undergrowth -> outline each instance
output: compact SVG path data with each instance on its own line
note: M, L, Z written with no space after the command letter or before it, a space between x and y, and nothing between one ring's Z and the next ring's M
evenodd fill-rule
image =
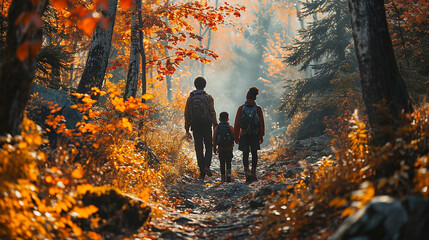
M427 170L429 166L429 104L426 103L410 115L402 117L402 126L395 130L388 126L380 129L376 133L370 134L365 122L361 120L355 111L350 121L342 123L332 143L335 148L336 154L335 158L325 157L319 160L316 165L310 166L302 173L299 183L289 187L277 195L273 196L266 208L266 216L261 233L267 239L325 239L330 236L344 219L364 206L376 195L389 195L400 199L410 194L425 196L429 195L429 174ZM387 109L379 108L381 115L388 119ZM348 134L344 134L344 126L349 126ZM380 145L380 139L389 141ZM387 119L378 119L383 122Z
M149 106L137 99L131 98L125 101L119 96L121 92L114 89L104 91L93 89L94 94L107 97L107 101L102 108L90 95L74 94L80 101L73 107L82 113L83 121L77 124L77 129L66 129L65 118L61 114L61 108L55 105L50 106L51 111L45 122L46 129L41 129L30 120L24 119L21 136L13 137L9 136L1 138L2 146L0 153L0 192L2 196L0 203L0 239L102 239L102 235L94 231L84 230L75 222L76 218L91 218L91 225L97 226L99 220L93 214L99 209L92 205L84 207L78 197L88 191L100 186L113 187L124 193L128 193L138 197L152 207L152 218L161 215L163 211L163 206L169 205L166 186L172 183L187 171L195 173L196 166L189 156L184 136L178 125L163 123L159 118L179 119L181 104L170 107L153 105ZM43 131L55 136L55 147L43 138ZM148 94L143 97L149 100L154 97Z

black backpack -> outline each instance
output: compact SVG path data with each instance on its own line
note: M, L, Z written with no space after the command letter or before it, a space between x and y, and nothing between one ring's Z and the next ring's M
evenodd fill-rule
M218 124L216 132L216 144L221 147L225 147L233 145L234 139L234 138L233 134L228 123L222 123L222 122Z
M241 116L239 120L241 131L241 135L258 135L259 131L259 127L260 121L259 116L257 112L257 105L253 104L244 104L242 108L242 112Z
M210 126L212 122L211 119L209 108L209 102L207 97L204 91L200 91L202 92L192 92L191 95L191 126Z

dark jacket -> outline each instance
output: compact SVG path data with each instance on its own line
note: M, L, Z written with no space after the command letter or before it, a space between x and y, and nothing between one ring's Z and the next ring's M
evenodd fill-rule
M213 149L216 149L217 145L217 126L214 130L213 139ZM223 147L219 146L218 150L228 150L232 151L233 150L234 142L230 145L232 146L227 146ZM231 126L229 126L232 133L234 134L234 128ZM233 137L235 138L234 135Z
M238 108L237 112L234 125L235 133L234 131L235 141L238 141L240 137L241 131L239 120L242 114L242 110L243 106L242 105ZM263 140L263 138L265 134L265 127L264 118L263 114L262 109L259 105L257 108L257 112L260 120L259 130L258 135L260 140ZM245 104L252 104L256 105L256 102L253 100L246 99Z
M184 114L185 122L185 130L188 131L191 126L191 98L195 93L199 93L203 92L207 98L209 103L209 111L211 115L212 119L212 123L213 127L216 127L217 125L216 113L215 111L214 104L214 100L212 96L207 93L203 90L195 90L191 92L189 97L188 97L186 102Z

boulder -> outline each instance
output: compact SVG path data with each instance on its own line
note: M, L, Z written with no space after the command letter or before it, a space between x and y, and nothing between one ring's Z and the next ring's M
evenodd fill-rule
M82 114L77 110L69 107L75 104L68 93L64 91L47 88L37 83L33 83L32 94L37 93L39 97L31 99L31 106L28 110L28 118L34 121L44 129L46 117L51 114L50 106L57 104L61 109L57 114L62 114L65 118L65 124L68 129L72 129L76 128L76 124L82 120Z
M409 196L402 201L386 196L380 196L374 198L369 204L345 220L345 221L329 239L334 240L359 239L402 240L414 240L427 239L429 235L429 200L427 199L414 196Z
M118 234L125 233L132 233L137 231L149 218L151 208L144 203L141 199L121 193L117 190L109 187L95 187L87 191L79 197L84 206L94 205L99 210L87 219L78 219L77 221L83 230L90 230L98 232L106 232ZM97 226L91 225L89 220L93 217L100 218Z

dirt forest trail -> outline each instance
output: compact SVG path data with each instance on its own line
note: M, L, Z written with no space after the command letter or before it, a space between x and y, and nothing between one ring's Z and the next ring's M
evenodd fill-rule
M282 177L290 161L272 162L267 159L268 151L264 150L259 153L260 158L257 170L258 182L246 183L243 171L241 151L235 151L232 163L232 174L233 178L231 183L220 183L220 176L219 161L216 156L212 161L211 169L213 173L213 177L207 177L203 183L196 178L188 175L183 176L176 185L168 187L170 199L179 203L172 208L165 210L163 218L153 219L149 226L150 236L160 239L254 239L256 233L261 226L264 218L263 211L267 196L282 189L294 182L294 178L287 179Z

